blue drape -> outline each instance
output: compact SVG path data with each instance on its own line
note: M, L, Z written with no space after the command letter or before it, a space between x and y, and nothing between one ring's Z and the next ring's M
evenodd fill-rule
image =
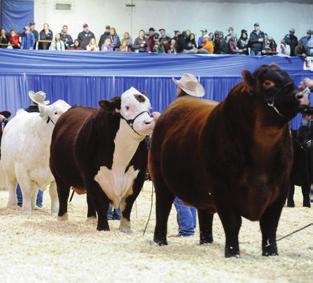
M47 97L51 102L60 99L64 99L72 105L76 104L92 106L97 106L100 99L107 99L119 95L128 88L132 86L143 92L148 96L155 111L163 111L176 97L176 88L171 77L178 77L185 72L193 73L198 76L206 91L205 98L220 101L224 99L232 87L241 81L241 70L247 69L252 71L262 64L269 63L277 63L292 76L297 84L305 77L310 76L309 72L303 70L303 61L299 58L232 56L163 55L147 54L138 54L74 52L61 52L10 50L0 50L0 111L5 109L14 113L19 108L28 106L30 102L27 94L29 90L37 91L42 90L47 93ZM292 121L292 127L297 128L301 122L299 116Z
M1 25L8 31L13 28L19 32L23 31L23 27L27 25L34 20L34 0L1 0Z

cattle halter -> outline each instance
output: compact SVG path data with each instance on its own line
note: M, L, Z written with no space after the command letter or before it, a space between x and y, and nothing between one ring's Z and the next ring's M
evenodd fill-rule
M276 106L275 105L275 97L280 93L287 87L293 85L293 82L289 82L284 85L273 94L270 98L266 98L265 100L267 105L268 106L274 110L279 116L285 119L289 120L289 118L280 112Z
M150 112L148 111L143 111L141 112L132 119L127 119L120 114L120 116L122 119L126 121L126 122L129 126L137 135L141 136L141 134L137 132L134 128L134 126L133 126L136 119L143 114L146 113L151 117L152 117Z
M50 121L54 126L55 124L55 123L50 117L49 115L48 118L46 122L48 124Z

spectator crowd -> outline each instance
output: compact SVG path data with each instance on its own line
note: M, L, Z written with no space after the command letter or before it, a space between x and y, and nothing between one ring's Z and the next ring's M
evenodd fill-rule
M163 27L157 31L152 26L148 31L140 30L138 36L133 40L128 32L124 32L123 36L119 37L115 28L107 25L104 31L97 42L95 35L89 28L88 24L83 24L83 29L74 40L70 34L67 25L63 25L61 32L54 34L46 22L40 32L36 31L35 23L31 22L19 35L13 28L9 33L2 27L0 34L0 48L26 49L73 50L102 51L105 52L141 52L170 53L174 54L179 53L222 54L263 55L302 56L311 56L313 53L313 30L308 30L306 35L302 36L299 40L295 34L295 29L291 28L278 44L276 42L272 36L262 31L259 23L255 23L253 29L249 34L246 29L242 29L238 38L233 27L229 27L226 35L221 31L210 32L206 29L201 30L201 35L197 40L194 33L189 30L183 31L174 30L174 35L170 36Z

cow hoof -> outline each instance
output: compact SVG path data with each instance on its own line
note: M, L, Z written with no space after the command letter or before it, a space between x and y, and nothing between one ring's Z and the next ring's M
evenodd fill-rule
M262 256L278 256L278 250L276 244L277 243L273 243L273 244L263 247L262 252Z
M311 206L310 201L306 201L304 202L303 203L303 207L307 207L310 208Z
M154 242L159 246L163 246L168 245L168 243L166 239L156 239L155 237Z
M31 217L32 213L31 209L30 211L28 210L23 210L23 212L22 212L25 217Z
M211 236L207 236L209 237L200 237L200 245L209 244L213 243L213 237Z
M54 218L58 216L58 213L52 212L51 211L51 216Z
M123 218L120 220L120 224L119 229L121 232L127 233L131 233L132 232L131 229L130 221L126 220L128 219Z
M262 256L278 256L279 255L277 251L270 252L266 251L265 250L262 254Z
M287 207L295 207L295 203L292 201L293 202L288 202L287 205Z
M15 209L17 207L17 203L12 203L14 204L7 204L7 209ZM19 206L18 205L18 207L19 207Z
M225 258L229 258L232 257L236 258L240 258L240 253L239 249L235 248L231 246L226 248L225 249Z
M66 213L62 216L58 216L57 220L58 219L60 221L67 221L68 219L68 214Z
M119 227L119 230L124 233L131 234L132 232L131 228L129 227L130 228L126 227Z
M102 232L110 231L109 227L97 227L97 231Z

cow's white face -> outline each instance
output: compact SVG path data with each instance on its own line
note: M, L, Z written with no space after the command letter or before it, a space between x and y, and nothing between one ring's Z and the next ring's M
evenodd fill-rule
M121 96L121 105L120 112L121 116L128 120L133 120L132 126L135 131L141 135L149 135L151 134L155 124L154 118L150 115L151 106L149 98L144 95L134 88L132 87L124 92Z
M51 119L53 123L56 123L60 116L65 112L71 107L69 104L62 100L58 100L52 104L47 106L45 105L39 105L39 109L41 116L45 119L51 118L49 119Z

